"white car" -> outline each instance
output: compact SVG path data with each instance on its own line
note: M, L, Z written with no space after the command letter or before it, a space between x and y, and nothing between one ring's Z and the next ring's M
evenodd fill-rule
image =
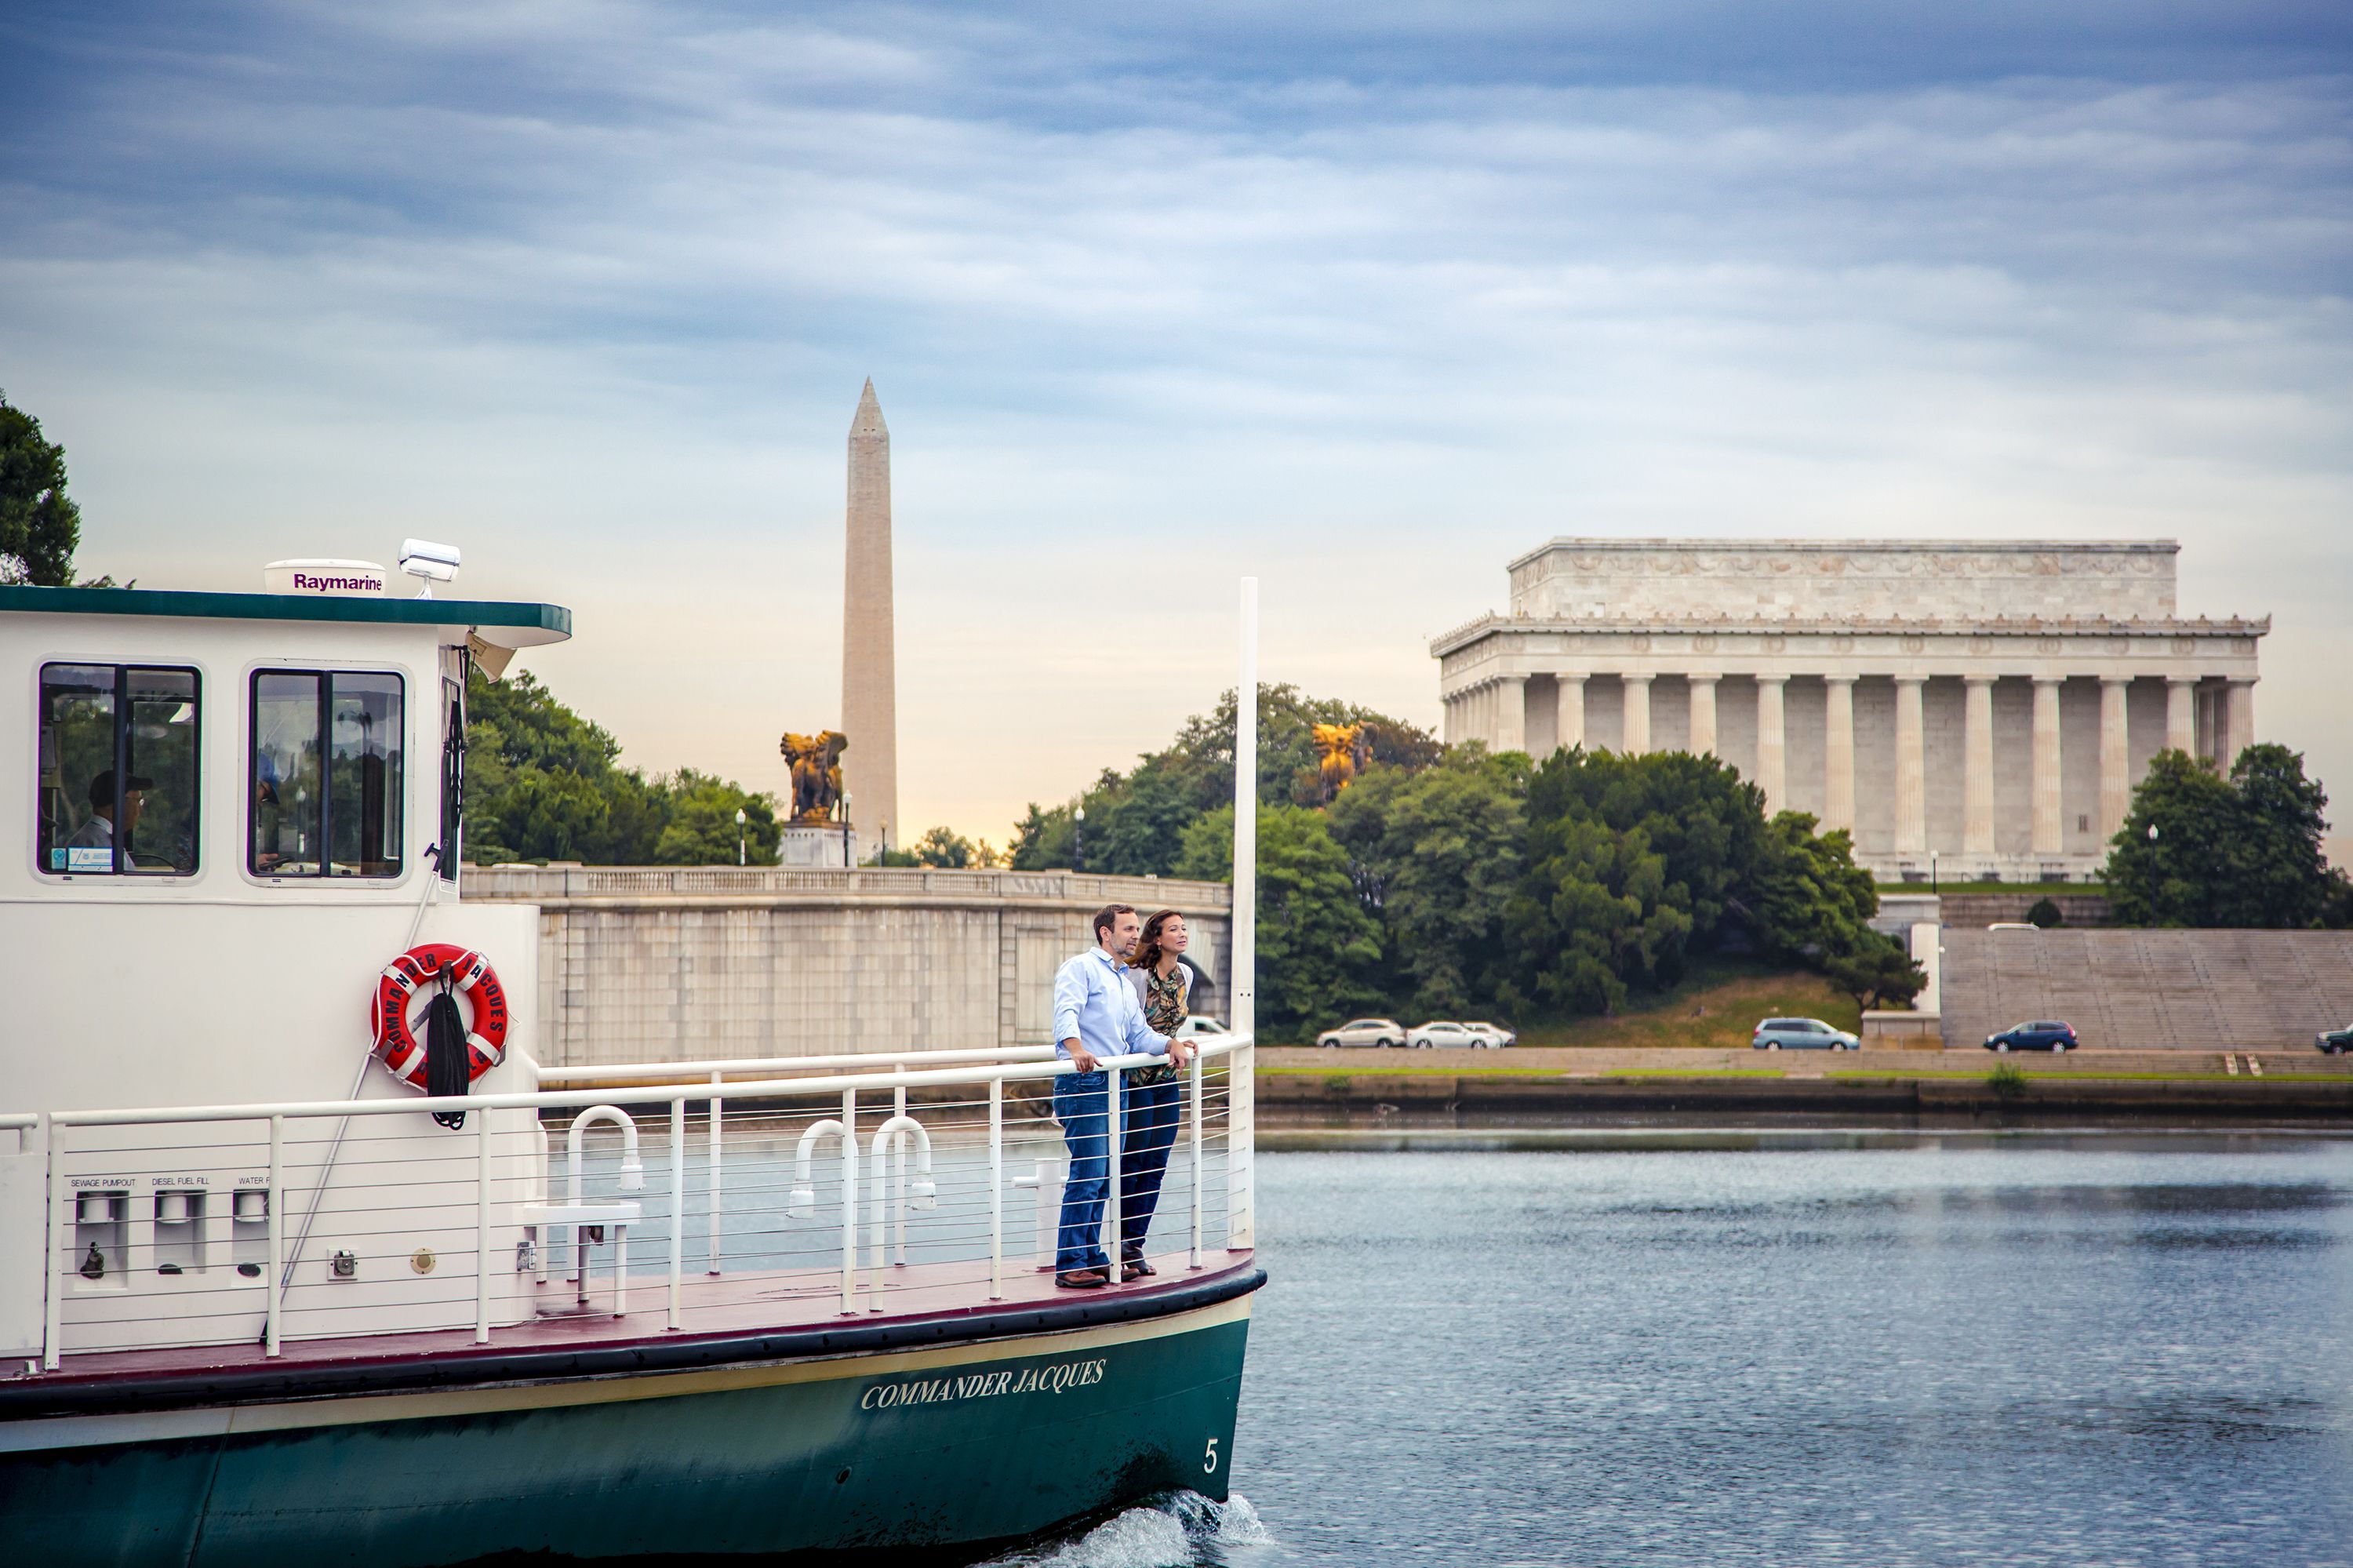
M1221 1021L1208 1015L1188 1015L1178 1026L1174 1038L1182 1040L1204 1037L1223 1036L1230 1032Z
M1473 1026L1458 1022L1432 1021L1417 1027L1407 1036L1407 1045L1418 1048L1444 1048L1474 1049L1493 1048L1501 1044L1501 1040L1482 1033Z
M1466 1021L1463 1026L1482 1038L1484 1044L1493 1048L1502 1048L1516 1044L1516 1033L1492 1022L1481 1021Z
M1317 1037L1316 1043L1319 1047L1331 1048L1345 1046L1394 1047L1405 1042L1408 1033L1402 1025L1392 1020L1377 1018L1366 1018L1351 1021Z

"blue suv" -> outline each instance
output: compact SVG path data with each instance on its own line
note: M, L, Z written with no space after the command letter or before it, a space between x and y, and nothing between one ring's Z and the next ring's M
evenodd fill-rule
M2009 1029L1988 1037L1984 1043L1986 1048L1999 1052L2016 1050L2047 1050L2056 1054L2079 1047L2079 1042L2073 1027L2062 1021L2040 1021L2015 1024Z

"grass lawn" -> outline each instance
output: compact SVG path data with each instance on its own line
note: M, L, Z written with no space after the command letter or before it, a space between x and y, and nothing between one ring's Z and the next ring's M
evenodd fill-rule
M1629 1048L1668 1046L1729 1048L1748 1046L1754 1026L1762 1017L1782 1015L1814 1017L1851 1032L1859 1030L1860 1011L1854 1001L1817 974L1756 964L1718 963L1699 967L1683 985L1667 993L1631 996L1626 1012L1615 1017L1581 1019L1560 1024L1530 1024L1519 1030L1522 1045Z

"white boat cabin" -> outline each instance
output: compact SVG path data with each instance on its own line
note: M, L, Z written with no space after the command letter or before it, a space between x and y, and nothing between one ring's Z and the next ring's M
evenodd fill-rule
M417 599L0 587L0 945L8 994L0 1059L0 1356L38 1357L44 1348L85 1351L256 1338L264 1309L270 1154L253 1121L77 1128L70 1171L50 1171L44 1118L61 1112L341 1100L417 1094L365 1065L378 976L414 942L448 942L482 954L499 971L511 1011L503 1060L475 1081L476 1093L535 1089L536 912L528 906L459 903L466 665L569 637L570 612L554 605ZM413 1181L401 1187L399 1212L370 1212L366 1162L434 1159L435 1140L475 1146L421 1116L368 1120L347 1174L323 1197L290 1312L338 1253L359 1258L325 1305L361 1332L471 1323L476 1285L418 1267L446 1233L471 1234L473 1181L462 1179L463 1208L438 1214ZM53 1181L70 1192L74 1234L45 1278L26 1265L44 1250L45 1195ZM279 1165L316 1175L333 1122L310 1119L286 1127ZM517 1160L535 1158L536 1118L518 1109L495 1114Z

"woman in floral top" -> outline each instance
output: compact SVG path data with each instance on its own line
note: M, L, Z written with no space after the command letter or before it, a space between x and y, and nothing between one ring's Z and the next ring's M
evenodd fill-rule
M1131 1276L1156 1273L1145 1257L1145 1244L1178 1125L1179 1072L1190 1056L1186 1044L1172 1044L1168 1064L1132 1069L1124 1076L1120 1206L1123 1270ZM1127 977L1139 996L1147 1025L1157 1033L1174 1036L1186 1017L1190 969L1180 961L1188 941L1183 916L1166 909L1146 919Z

